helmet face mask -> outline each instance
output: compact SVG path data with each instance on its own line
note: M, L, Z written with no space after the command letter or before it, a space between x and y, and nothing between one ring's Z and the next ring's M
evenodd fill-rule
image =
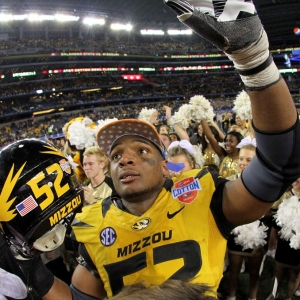
M77 180L75 173L63 152L56 148L50 143L36 139L24 139L9 145L1 150L0 155L0 220L5 234L12 243L16 243L22 248L31 248L34 242L40 238L46 233L51 231L56 225L65 223L67 225L71 222L70 217L81 207L83 200L83 193Z
M57 224L54 228L46 233L38 239L33 243L33 248L40 251L44 252L51 251L56 249L63 243L65 236L66 232L66 228L65 226L61 224Z

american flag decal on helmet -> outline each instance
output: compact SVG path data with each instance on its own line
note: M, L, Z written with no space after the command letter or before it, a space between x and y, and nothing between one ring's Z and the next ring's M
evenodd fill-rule
M21 216L24 216L30 212L37 207L38 207L38 205L34 198L31 195L28 197L16 206L17 211L18 211Z

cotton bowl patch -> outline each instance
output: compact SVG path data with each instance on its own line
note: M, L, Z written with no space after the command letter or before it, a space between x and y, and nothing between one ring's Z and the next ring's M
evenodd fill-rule
M171 191L173 196L173 198L177 199L182 203L189 204L193 202L197 196L198 195L198 191L201 190L201 187L198 179L196 179L193 177L189 177L175 183L174 186Z

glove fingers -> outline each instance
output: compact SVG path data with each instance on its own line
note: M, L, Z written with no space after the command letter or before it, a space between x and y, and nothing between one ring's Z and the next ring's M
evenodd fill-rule
M203 13L207 13L211 15L216 17L220 21L231 21L243 18L247 16L254 15L256 12L254 4L250 1L240 0L191 0L189 1L194 7L194 8L199 10Z
M227 21L231 21L241 19L249 16L253 16L256 12L255 7L252 2L244 2L244 0L239 0L234 1L227 1L222 11L219 15L218 17L218 21L223 21L221 22Z
M207 40L212 43L220 49L223 50L227 48L228 48L228 41L224 35L222 34L218 28L219 24L217 20L209 15L203 14L199 11L195 10L193 14L187 19L183 22L186 25L193 30L193 31Z
M184 0L164 0L165 4L167 5L175 11L177 15L181 15L187 13L192 13L194 10L193 6L188 2Z
M256 13L255 7L252 1L242 0L192 0L188 1L184 0L164 0L166 4L172 8L179 16L179 20L192 29L196 33L215 45L221 50L230 53L244 48L258 40L261 34L262 28L261 22Z
M192 29L196 33L215 45L221 50L227 53L231 53L237 50L243 49L258 40L261 34L262 26L259 17L256 15L247 18L234 21L223 22L219 22L214 18L210 16L203 14L199 11L195 10L193 14L183 22L186 25Z

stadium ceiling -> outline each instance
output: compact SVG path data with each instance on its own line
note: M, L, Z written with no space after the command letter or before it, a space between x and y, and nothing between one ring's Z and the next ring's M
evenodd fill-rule
M53 0L49 1L29 0L1 0L0 5L1 13L9 12L12 13L19 13L45 11L54 13L61 12L66 12L79 15L102 16L112 20L122 20L123 22L140 23L144 23L144 26L153 29L165 29L165 27L171 25L176 29L183 29L185 28L177 19L175 15L163 2L163 0ZM296 27L300 27L300 0L254 0L258 12L269 37L271 45L287 45L300 46L300 36L296 36L292 30Z

